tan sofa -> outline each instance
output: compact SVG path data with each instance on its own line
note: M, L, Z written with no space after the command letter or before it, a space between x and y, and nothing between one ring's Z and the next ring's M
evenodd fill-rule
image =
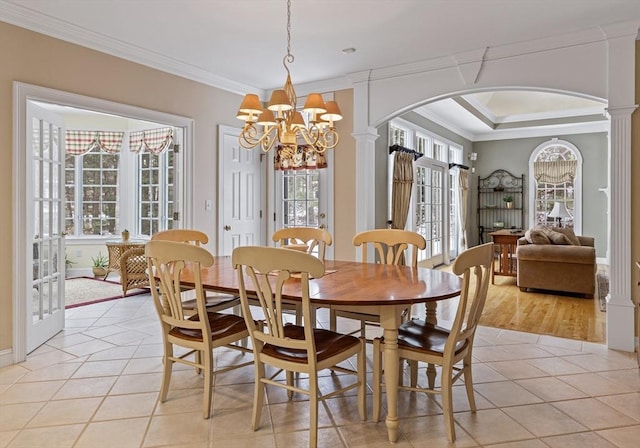
M577 236L580 245L568 244L531 244L526 237L519 238L517 249L517 284L523 292L529 288L583 294L589 298L593 298L595 291L597 264L593 237Z

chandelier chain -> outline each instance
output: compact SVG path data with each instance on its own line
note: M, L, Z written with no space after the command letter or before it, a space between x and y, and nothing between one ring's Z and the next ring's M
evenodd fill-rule
M290 73L287 63L292 64L294 61L294 57L291 51L291 0L287 0L287 53L283 60L283 64L287 72Z

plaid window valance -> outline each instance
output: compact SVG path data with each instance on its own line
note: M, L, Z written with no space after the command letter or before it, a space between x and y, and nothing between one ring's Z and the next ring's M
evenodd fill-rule
M94 131L72 130L67 130L65 138L66 140L66 153L78 156L85 154L95 148L98 148L107 153L114 154L120 152L125 132L109 131Z
M173 128L169 127L161 128L131 132L129 138L129 146L131 151L136 153L145 152L149 152L153 154L160 154L171 147L173 140Z
M274 170L290 170L313 169L327 168L327 162L323 153L316 151L314 147L310 145L278 145L274 157Z
M558 161L550 161L534 162L534 177L538 183L539 182L554 184L558 184L571 181L575 178L577 163L575 160L560 160Z

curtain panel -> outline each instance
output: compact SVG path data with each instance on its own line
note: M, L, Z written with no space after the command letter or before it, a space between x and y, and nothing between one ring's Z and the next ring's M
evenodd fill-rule
M131 132L129 136L129 146L131 151L135 153L148 152L157 155L162 153L171 147L173 143L173 128L169 127L146 130L143 130Z
M104 131L67 130L65 135L66 153L78 156L88 153L95 148L99 148L100 150L110 154L115 154L120 152L125 132Z
M407 222L413 183L413 167L414 155L404 152L396 151L394 157L393 181L392 188L392 228L404 230Z
M571 181L575 178L576 173L577 161L573 160L563 160L559 161L550 161L534 162L534 178L537 182L554 184L558 184Z
M327 162L324 154L319 152L312 145L278 145L274 155L274 170L284 170L319 169L327 167Z
M467 211L469 187L468 179L469 175L468 171L460 168L458 177L459 183L459 191L458 214L460 218L461 230L460 228L461 234L460 239L461 249L465 251L468 247L467 242Z

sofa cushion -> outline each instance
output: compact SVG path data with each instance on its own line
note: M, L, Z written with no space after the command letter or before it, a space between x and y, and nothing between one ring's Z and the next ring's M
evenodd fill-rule
M555 263L580 264L594 265L594 274L596 267L596 256L594 247L584 246L562 245L541 245L532 244L517 247L517 255L518 261L534 261L542 263ZM519 264L518 269L521 269Z
M581 244L579 239L574 232L572 228L564 227L554 227L552 230L556 232L562 233L568 240L572 245L580 246Z
M531 244L552 244L545 232L541 229L530 229L525 232L525 239Z
M544 244L567 245L572 244L568 237L563 233L558 232L546 226L537 226L525 232L525 239L532 244Z

